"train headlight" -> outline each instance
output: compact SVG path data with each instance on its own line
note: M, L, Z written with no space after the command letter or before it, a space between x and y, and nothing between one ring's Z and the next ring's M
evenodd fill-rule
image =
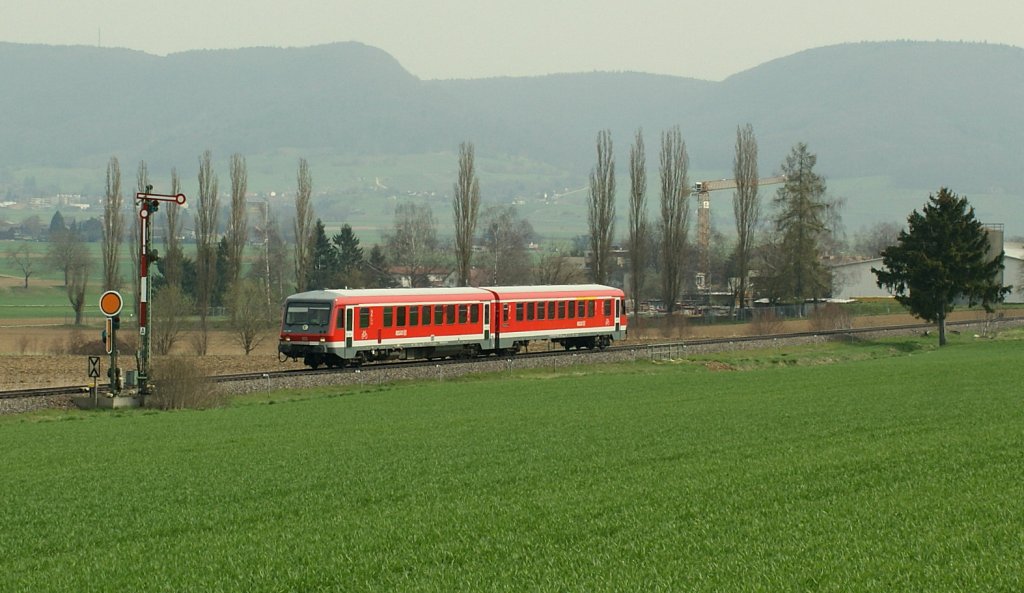
M321 337L319 340L319 342L324 343L326 342L326 338L325 337Z

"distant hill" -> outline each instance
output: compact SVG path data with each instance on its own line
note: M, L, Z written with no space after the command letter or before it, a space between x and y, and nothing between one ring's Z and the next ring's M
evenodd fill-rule
M894 187L936 189L940 184L989 194L1024 193L1024 49L986 44L894 42L849 44L811 50L764 64L719 82L625 72L605 72L472 80L421 81L382 50L352 42L302 48L193 51L161 57L124 49L0 44L0 172L37 167L101 167L113 153L129 164L145 158L153 169L194 166L197 155L208 147L218 154L269 155L283 149L321 153L399 155L453 151L462 140L475 141L478 154L524 157L582 175L592 166L596 132L612 129L622 176L634 130L645 129L649 163L655 169L660 131L679 123L690 152L692 168L729 172L737 124L752 123L759 141L762 173L769 174L797 141L805 141L819 157L819 170L830 178L885 178Z

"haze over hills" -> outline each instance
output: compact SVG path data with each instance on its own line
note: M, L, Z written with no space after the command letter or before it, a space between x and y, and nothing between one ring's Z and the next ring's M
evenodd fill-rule
M0 43L0 195L17 190L26 170L95 169L96 189L101 188L106 159L117 154L127 176L137 160L146 160L152 172L178 167L188 178L199 154L208 147L221 159L236 151L264 163L283 162L265 177L278 185L266 188L249 185L252 191L294 187L295 155L309 155L315 172L319 155L404 156L454 152L461 141L475 142L478 158L525 160L550 168L569 185L584 185L594 158L594 138L600 129L612 129L621 188L626 187L628 152L636 128L644 128L650 172L649 197L656 203L658 134L674 124L681 125L694 171L730 176L736 125L752 122L760 145L761 173L770 176L794 144L803 141L819 156L818 169L848 199L851 211L900 222L942 184L968 196L989 221L1006 223L1011 234L1024 186L1024 109L1024 49L986 44L894 42L850 44L810 50L764 64L719 82L625 72L597 72L522 78L421 81L382 50L352 42L294 49L261 48L187 52L161 57L130 50ZM447 171L423 171L423 189L446 193L454 180L455 157ZM346 192L325 176L317 190ZM480 170L486 199L487 170Z

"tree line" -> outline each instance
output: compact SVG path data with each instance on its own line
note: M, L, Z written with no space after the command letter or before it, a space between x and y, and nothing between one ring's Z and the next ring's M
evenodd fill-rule
M195 256L187 256L182 244L184 212L172 205L164 208L163 246L153 279L156 353L167 353L181 335L183 312L192 312L197 319L193 342L197 354L207 353L212 308L224 306L247 354L258 344L262 331L275 322L282 299L292 292L332 288L450 285L555 284L584 282L625 285L636 314L645 300L658 299L670 315L688 297L698 296L694 245L689 233L693 192L689 176L689 155L679 126L660 133L657 218L651 221L647 197L647 158L643 130L635 131L628 158L628 211L624 262L615 255L616 175L611 131L597 133L595 164L589 176L587 208L588 236L535 253L536 233L514 206L481 207L481 189L472 142L459 145L457 174L452 189L453 238L440 238L431 206L406 202L395 205L393 224L367 252L353 228L345 223L333 234L313 212L313 176L307 159L298 159L291 237L286 236L268 202L247 200L247 167L244 155L232 154L229 160L229 202L222 206L218 178L209 149L199 156L194 211ZM759 189L758 148L752 125L737 126L733 170L735 189L732 198L736 240L731 245L718 233L711 277L703 279L705 289L729 290L741 312L757 297L776 303L801 303L829 295L833 287L828 261L842 245L841 199L828 198L825 179L814 170L818 159L803 142L795 145L778 168L786 181L777 189L767 212ZM103 290L120 290L129 276L136 306L140 289L138 274L139 217L133 199L125 201L119 159L112 157L107 166L103 217L87 227L102 239ZM86 225L67 225L58 212L51 221L49 261L64 273L68 297L80 324L90 263L87 252L78 248ZM902 237L900 227L891 223L876 226L857 240L875 256ZM136 169L136 191L150 188L148 167L143 160ZM121 270L121 254L127 237L133 270ZM181 179L176 168L171 170L170 195L181 193ZM252 210L259 211L258 221L248 220ZM575 263L584 254L587 266Z

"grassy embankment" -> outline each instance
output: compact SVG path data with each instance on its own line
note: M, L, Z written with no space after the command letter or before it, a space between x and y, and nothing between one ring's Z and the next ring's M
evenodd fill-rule
M243 398L230 407L202 412L57 413L0 420L0 445L5 457L0 519L0 590L347 591L558 590L885 591L1020 590L1024 584L1024 480L1024 412L1020 392L1024 335L1018 331L991 342L955 336L949 348L915 339L725 355L676 363L639 363L370 388L335 388Z

